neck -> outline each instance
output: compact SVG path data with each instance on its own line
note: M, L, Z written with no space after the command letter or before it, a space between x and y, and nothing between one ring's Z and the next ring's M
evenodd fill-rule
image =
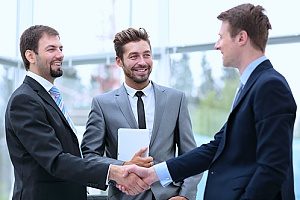
M150 82L150 80L144 81L146 82L138 83L125 80L125 83L130 87L136 90L141 90L148 86L148 85Z
M259 51L252 51L251 53L247 52L248 54L244 56L241 56L241 61L237 68L238 68L240 75L244 72L248 65L255 60L263 56L264 54L263 52Z

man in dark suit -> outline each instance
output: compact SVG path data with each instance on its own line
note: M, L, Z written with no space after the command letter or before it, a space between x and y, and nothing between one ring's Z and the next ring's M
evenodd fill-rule
M135 166L128 172L138 173L149 184L159 180L163 184L169 184L168 178L172 181L179 181L185 178L208 170L208 176L204 196L205 200L234 200L238 199L257 200L295 200L294 189L292 155L292 149L293 131L297 107L291 91L285 78L274 69L271 63L264 55L268 36L268 30L272 28L267 16L263 13L264 9L260 6L255 6L251 4L243 4L221 13L218 17L222 22L221 28L219 33L220 37L215 45L215 49L220 50L223 55L223 63L225 67L236 67L241 75L240 79L242 88L237 96L231 112L228 117L227 121L211 142L204 144L188 153L148 169ZM163 175L167 176L164 180Z
M133 195L149 187L140 179L136 175L127 180L122 176L124 170L122 167L98 162L92 160L82 159L77 138L75 134L73 125L61 101L57 105L54 99L50 95L55 78L59 77L63 74L62 67L63 56L62 49L58 32L52 28L47 26L38 25L28 28L22 35L20 41L20 48L21 54L27 73L24 82L12 95L8 103L5 118L6 138L10 156L14 167L15 180L12 200L19 200L82 200L87 198L86 185L102 189L106 189L107 181L112 180L117 182L128 183L127 188L131 188L129 194Z

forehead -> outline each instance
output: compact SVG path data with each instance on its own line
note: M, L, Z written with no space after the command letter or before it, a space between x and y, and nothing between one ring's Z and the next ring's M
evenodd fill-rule
M130 42L125 45L124 46L124 54L135 53L142 53L147 51L151 51L150 46L147 41L141 40L140 41L134 42Z
M62 46L60 40L59 36L58 35L54 35L42 34L44 35L40 38L39 43L39 48L44 48L48 46Z
M230 29L230 26L229 22L225 21L223 21L221 25L220 31L220 35L222 35L226 33L229 33Z

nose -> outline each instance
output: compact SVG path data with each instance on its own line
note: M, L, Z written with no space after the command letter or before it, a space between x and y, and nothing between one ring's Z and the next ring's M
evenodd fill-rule
M144 56L140 56L138 60L138 64L141 65L146 65L146 62L144 58L142 57Z
M219 45L219 41L217 41L214 46L215 51L216 50L219 50L220 49Z
M58 49L56 56L57 57L63 59L64 57L64 55L61 49Z

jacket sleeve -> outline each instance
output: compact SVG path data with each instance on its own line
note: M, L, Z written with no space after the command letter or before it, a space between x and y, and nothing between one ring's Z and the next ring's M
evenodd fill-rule
M108 171L109 165L92 161L90 162L86 160L65 151L60 140L58 139L57 134L70 134L69 132L65 132L61 118L54 119L53 115L56 111L46 107L44 102L39 100L40 98L34 95L20 94L13 97L7 111L6 122L8 134L11 134L7 137L15 137L13 141L18 141L22 146L17 148L23 148L22 152L26 152L26 155L19 155L23 159L27 159L27 164L31 163L32 167L37 164L43 168L50 174L55 177L79 183L84 185L93 184L98 188L105 189L106 187L105 183ZM60 125L62 126L60 132L54 128L53 124ZM79 150L79 146L75 146ZM11 148L15 148L12 145Z
M99 97L94 97L92 103L91 110L88 119L85 133L84 134L81 145L81 148L83 156L88 159L95 159L99 161L99 162L118 165L122 165L123 161L118 160L111 158L107 156L104 156L106 143L105 145L107 135L106 130L106 124L100 103L100 101Z
M178 151L178 155L181 155L190 151L195 148L196 148L196 143L193 134L192 128L191 121L187 105L186 97L185 96L183 92L180 105L179 114L176 126L175 133L175 142L177 145ZM196 199L197 191L197 187L201 179L203 174L202 173L185 179L182 184L181 187L179 194L181 196L187 197L189 199Z
M257 143L256 152L256 161L258 166L250 180L241 199L273 199L277 193L280 193L282 186L289 179L288 177L292 168L292 148L293 130L296 114L296 104L292 94L286 82L277 78L273 78L265 80L257 86L257 90L253 99L253 103L252 105L255 118L255 123Z

